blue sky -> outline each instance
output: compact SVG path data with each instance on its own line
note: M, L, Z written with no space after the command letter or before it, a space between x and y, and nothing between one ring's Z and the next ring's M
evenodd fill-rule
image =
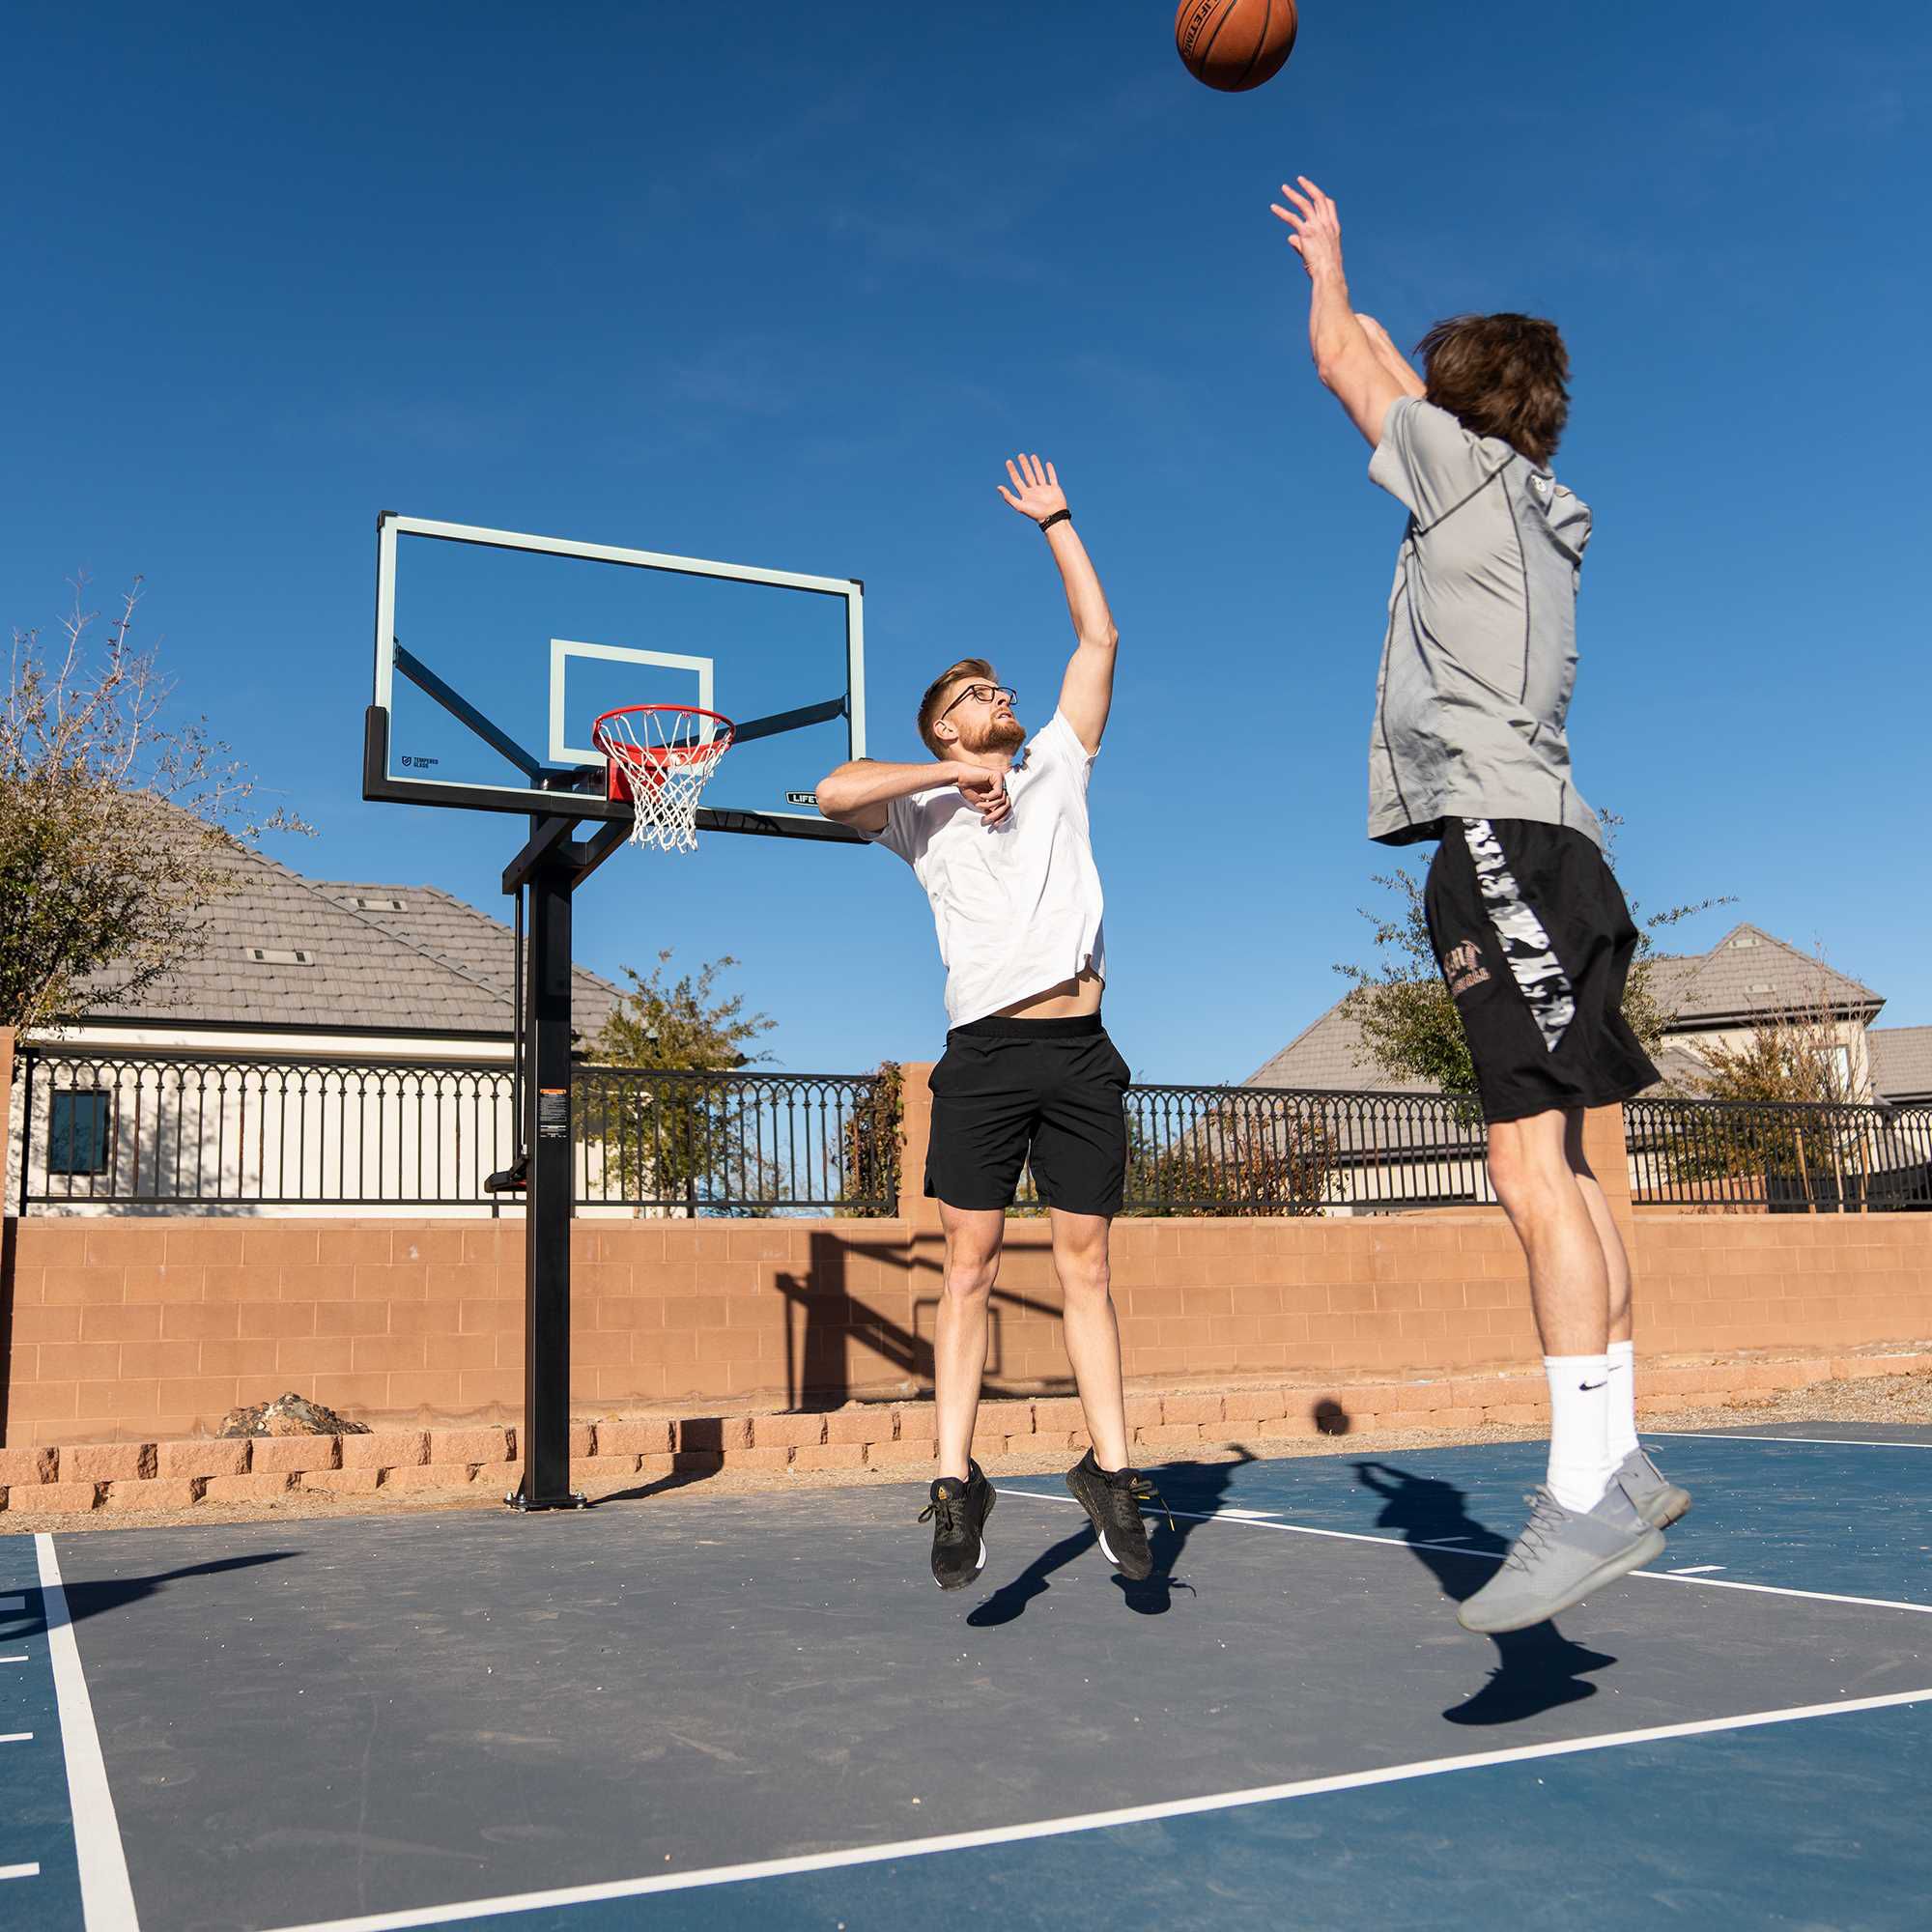
M715 14L658 7L15 8L5 80L9 492L0 601L14 625L52 624L76 566L104 602L137 571L179 694L322 834L268 849L311 875L440 885L495 911L517 820L363 804L357 792L379 509L866 579L874 751L913 755L909 712L933 668L983 649L1043 723L1070 639L1044 547L993 492L1009 450L1054 457L1123 635L1119 702L1093 793L1109 908L1110 1026L1142 1079L1238 1080L1330 1002L1389 854L1364 838L1366 738L1400 510L1365 480L1366 451L1310 372L1304 277L1266 204L1282 178L1308 172L1340 200L1354 297L1406 344L1441 313L1508 306L1554 316L1572 347L1576 401L1557 472L1594 506L1572 736L1584 795L1625 817L1618 869L1640 904L1736 895L1681 936L1707 945L1737 916L1809 945L1887 996L1883 1024L1932 1023L1926 824L1925 217L1932 33L1923 11L1857 0L1832 8L1309 7L1291 67L1249 97L1212 95L1179 67L1165 0L851 11L760 3ZM935 1053L944 1024L931 921L908 873L882 853L717 837L694 859L618 858L579 897L577 954L594 968L734 952L782 1065L834 1071Z

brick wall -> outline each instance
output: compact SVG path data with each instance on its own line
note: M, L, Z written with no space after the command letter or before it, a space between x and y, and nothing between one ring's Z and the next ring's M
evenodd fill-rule
M516 1421L522 1393L524 1229L519 1221L275 1220L170 1216L10 1221L0 1255L0 1444L156 1442L207 1431L231 1407L293 1389L377 1425ZM931 1207L917 1192L927 1103L921 1069L907 1069L907 1189L895 1220L579 1221L573 1229L573 1397L579 1413L597 1416L665 1405L781 1408L914 1395L926 1387L944 1249ZM1112 1244L1127 1378L1140 1389L1314 1376L1333 1379L1454 1375L1530 1363L1537 1350L1520 1254L1500 1212L1476 1210L1358 1219L1120 1221ZM1636 1260L1639 1347L1652 1356L1769 1351L1816 1356L1932 1337L1932 1215L1630 1215L1615 1112L1592 1122L1591 1151ZM1067 1386L1045 1224L1012 1221L997 1298L986 1391L993 1399L1051 1394Z
M0 1289L0 1329L9 1339L4 1442L162 1440L207 1429L230 1407L292 1388L373 1423L514 1420L521 1397L523 1235L517 1222L246 1223L177 1218L141 1221L24 1220L12 1228L11 1281ZM927 1385L942 1254L937 1235L900 1221L579 1224L574 1232L574 1401L587 1414L673 1402L778 1406L909 1395ZM1114 1267L1128 1378L1141 1387L1217 1379L1462 1373L1528 1362L1536 1351L1525 1281L1513 1237L1499 1215L1476 1213L1365 1220L1122 1221L1114 1236ZM1768 1350L1818 1355L1932 1336L1932 1216L1645 1216L1634 1223L1639 1345L1653 1356ZM1045 1227L1014 1223L996 1307L988 1394L1050 1393L1065 1377Z

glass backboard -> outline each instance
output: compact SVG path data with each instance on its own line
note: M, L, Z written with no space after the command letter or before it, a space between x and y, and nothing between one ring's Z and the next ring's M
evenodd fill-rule
M608 801L605 760L591 744L592 724L604 711L634 704L690 705L730 718L738 736L705 790L698 830L849 839L857 836L819 817L811 796L816 781L842 760L865 755L862 582L386 514L380 519L374 694L368 716L364 797L525 814L564 809L585 819L629 817L629 804Z

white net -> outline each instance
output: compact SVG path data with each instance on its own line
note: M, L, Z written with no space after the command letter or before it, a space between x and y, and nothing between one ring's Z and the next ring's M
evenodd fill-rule
M665 851L696 849L696 814L703 788L732 742L732 725L718 715L680 707L647 706L612 711L598 720L594 741L611 761L611 796L628 796L635 806L630 843Z

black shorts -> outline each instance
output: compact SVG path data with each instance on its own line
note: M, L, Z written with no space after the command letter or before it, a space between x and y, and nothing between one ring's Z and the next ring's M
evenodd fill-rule
M1130 1071L1105 1032L1099 1014L1049 1019L986 1018L953 1029L930 1079L933 1106L923 1192L958 1209L1004 1209L1012 1204L1022 1168L1030 1165L1038 1197L1045 1206L1082 1214L1116 1215L1122 1205L1127 1149L1123 1102Z
M1616 880L1594 841L1574 829L1534 821L1448 818L1426 882L1425 908L1435 958L1464 1026L1486 1121L1506 1122L1547 1111L1612 1104L1632 1097L1661 1078L1622 1013L1623 997L1638 936Z

